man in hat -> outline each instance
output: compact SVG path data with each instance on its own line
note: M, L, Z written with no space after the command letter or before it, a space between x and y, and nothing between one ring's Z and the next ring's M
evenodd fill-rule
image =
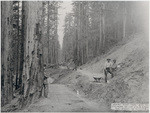
M104 67L105 80L106 84L107 82L107 74L110 73L112 78L113 78L112 68L112 64L111 59L107 59L107 60Z

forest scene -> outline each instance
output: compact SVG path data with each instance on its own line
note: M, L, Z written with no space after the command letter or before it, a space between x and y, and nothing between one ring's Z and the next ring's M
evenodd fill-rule
M136 111L149 112L149 98L149 1L1 1L1 111L4 112L131 112Z

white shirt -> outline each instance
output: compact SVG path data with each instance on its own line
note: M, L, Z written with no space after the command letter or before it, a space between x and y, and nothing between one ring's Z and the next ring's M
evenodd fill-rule
M108 68L112 66L112 62L106 62L105 64L105 68Z

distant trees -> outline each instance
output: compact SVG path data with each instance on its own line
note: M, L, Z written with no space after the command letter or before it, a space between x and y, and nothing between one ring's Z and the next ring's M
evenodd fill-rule
M85 63L86 59L88 55L88 36L88 27L89 23L88 16L88 2L74 2L74 6L73 13L66 16L65 23L65 29L63 45L63 51L64 61L66 62L70 60L71 59L73 59L76 65L80 65L84 63Z
M45 1L47 2L43 2L43 15L42 13L43 17L42 19L43 23L43 36L42 40L44 47L44 52L45 54L44 59L44 63L48 65L57 65L58 63L58 52L60 48L59 47L58 36L57 32L58 22L58 14L59 2L55 1Z
M140 3L138 2L125 2L111 1L107 2L101 1L82 1L78 2L73 2L73 12L68 14L67 15L65 21L65 26L63 46L63 61L67 62L71 59L74 59L75 64L78 66L83 64L92 59L109 51L110 48L112 47L124 38L125 38L134 33L139 31L139 25L140 25L144 24L140 20L141 16L143 19L142 14L138 13L139 8L143 5L138 4ZM145 10L140 9L140 10L144 11ZM137 23L139 22L140 24Z
M64 37L65 37L63 41L64 46L63 44L63 50L62 55L64 59L65 62L66 60L66 62L70 60L71 57L73 59L74 54L73 56L73 50L72 52L73 48L73 36L75 35L74 30L76 30L73 24L75 24L73 22L74 16L73 18L72 14L68 14L65 19L65 24L64 33L65 31Z

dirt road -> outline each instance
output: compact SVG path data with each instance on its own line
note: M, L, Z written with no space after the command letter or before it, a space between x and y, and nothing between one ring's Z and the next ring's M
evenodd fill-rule
M51 84L52 80L53 81L50 77L49 80L49 91L48 98L42 98L38 101L36 103L32 104L27 108L22 111L39 112L68 112L75 111L73 112L82 111L87 111L92 112L100 111L102 110L102 106L100 109L100 107L97 103L93 102L90 101L83 98L78 94L77 94L64 85L60 84Z

